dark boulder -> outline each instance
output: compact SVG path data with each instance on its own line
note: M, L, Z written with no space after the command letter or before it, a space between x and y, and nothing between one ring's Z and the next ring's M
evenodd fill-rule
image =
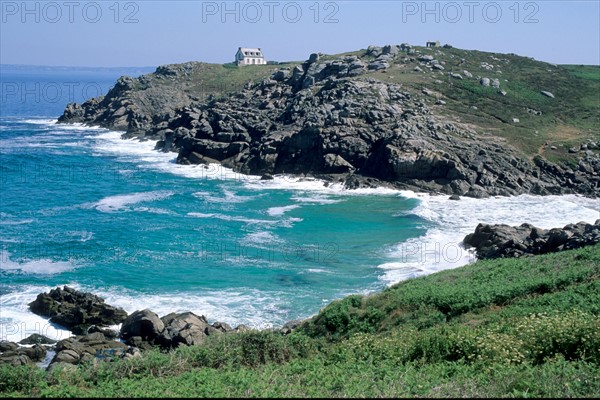
M525 255L541 254L593 245L600 242L600 219L593 224L582 222L575 224L570 224L562 228L555 228L547 231L528 224L522 224L519 228L506 225L497 225L479 224L476 228L474 233L467 235L464 239L464 244L475 248L478 258L483 259L509 257L519 257Z
M49 317L51 322L65 327L77 333L85 332L90 325L96 325L105 326L118 324L124 321L128 314L123 309L105 304L103 299L90 293L81 292L66 286L62 288L51 289L49 293L40 293L35 300L29 304L30 310L34 313L45 317Z
M140 337L145 341L153 342L164 330L165 328L164 322L155 313L147 309L136 311L126 318L121 327L120 332L121 337L126 340L136 336Z
M180 314L172 313L161 318L165 328L156 340L158 344L164 347L176 347L180 345L196 345L202 343L207 336L207 332L210 327L205 317L197 315L191 312L178 313Z
M29 345L34 344L54 344L58 342L43 335L37 334L33 334L28 337L20 341L19 340L19 344Z
M49 367L56 363L60 363L77 364L81 362L90 361L94 359L107 359L121 357L128 351L128 345L105 337L102 333L97 332L88 335L76 336L65 339L58 342L55 347L56 353L51 362Z

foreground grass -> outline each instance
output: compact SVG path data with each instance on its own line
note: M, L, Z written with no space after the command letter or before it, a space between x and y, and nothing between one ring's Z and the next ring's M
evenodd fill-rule
M180 348L170 353L151 351L136 359L85 364L76 369L57 370L50 373L34 368L0 368L0 394L7 396L86 397L385 397L409 396L430 397L597 397L600 393L600 318L600 245L579 250L522 259L487 261L401 283L380 293L365 297L353 296L333 303L294 333L286 336L266 331L211 337L201 346Z

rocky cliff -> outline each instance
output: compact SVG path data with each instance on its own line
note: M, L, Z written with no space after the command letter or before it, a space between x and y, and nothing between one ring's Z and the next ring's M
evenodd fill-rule
M540 155L528 156L502 138L492 135L483 136L473 125L461 123L442 111L446 101L439 99L432 103L430 90L415 91L413 87L387 81L380 77L394 65L415 63L435 73L443 73L444 67L431 57L418 57L410 47L405 45L370 49L351 55L324 58L314 54L304 63L288 68L277 69L259 82L249 83L230 94L202 100L195 95L190 77L199 64L191 63L160 68L153 74L135 79L122 77L105 97L91 100L81 105L69 104L59 122L79 122L127 131L126 136L157 140L156 150L178 152L177 162L184 164L217 163L246 174L310 174L327 180L344 182L348 187L388 184L405 189L478 197L496 195L581 193L590 196L598 196L600 185L600 158L597 151L600 143L589 142L576 165L571 167L550 162Z

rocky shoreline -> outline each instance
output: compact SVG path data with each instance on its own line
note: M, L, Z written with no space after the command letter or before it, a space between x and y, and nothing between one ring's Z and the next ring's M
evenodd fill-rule
M48 359L49 352L55 352L46 368L50 370L59 366L67 367L86 362L95 362L120 358L126 359L139 356L142 351L157 348L167 351L182 346L200 345L210 336L247 332L253 330L243 324L233 328L226 323L220 322L209 323L206 317L197 315L192 312L170 313L161 317L149 309L138 310L129 315L123 309L106 304L101 297L65 286L55 288L46 293L41 293L29 305L30 310L37 315L49 318L49 322L68 329L76 336L57 341L35 333L17 343L0 341L0 365L5 364L16 366L43 362ZM519 226L479 224L474 232L464 238L464 247L475 247L477 259L514 258L575 249L600 243L600 218L593 224L581 222L563 227L546 230L525 223ZM303 324L304 320L293 320L276 330L284 336ZM120 324L119 332L109 328Z
M136 78L121 77L107 95L81 104L69 104L59 119L60 123L81 123L126 131L125 137L156 141L156 150L176 153L179 164L220 164L241 173L269 177L275 174L309 175L330 182L342 182L348 188L384 186L423 192L480 198L494 196L569 194L576 193L596 198L600 192L600 157L594 150L600 149L600 141L582 144L577 151L581 156L577 165L569 167L552 163L539 155L530 159L505 141L490 135L483 141L473 127L454 122L434 111L442 103L433 105L427 100L428 94L411 92L399 85L376 79L368 74L374 71L385 72L395 63L414 64L435 73L440 65L430 56L420 56L409 45L370 47L362 54L326 59L314 53L306 62L293 68L279 69L260 82L248 84L236 92L222 97L203 100L194 97L189 78L203 65L191 63L159 67L155 73Z
M5 364L16 366L43 362L47 358L48 352L54 352L47 369L93 361L135 357L140 355L141 351L156 348L167 350L184 345L190 346L200 344L209 336L251 331L252 329L242 324L234 328L223 322L208 323L206 317L197 315L191 312L171 313L161 317L147 309L136 311L129 315L123 309L106 304L103 299L91 293L83 292L66 286L54 288L47 293L41 293L29 305L30 310L37 315L49 318L49 322L70 330L75 336L57 341L35 333L17 343L0 341L0 365ZM301 321L291 321L276 331L284 335L288 334L299 325ZM121 325L119 332L109 328L116 325Z

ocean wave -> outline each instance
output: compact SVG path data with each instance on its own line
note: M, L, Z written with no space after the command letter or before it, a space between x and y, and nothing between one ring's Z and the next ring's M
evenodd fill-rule
M252 246L256 246L260 247L267 244L279 244L283 242L283 240L275 234L271 232L265 231L259 231L252 233L248 234L241 239L240 243L243 245Z
M581 221L592 223L600 217L600 202L596 199L590 199L575 195L551 196L540 196L524 195L513 197L497 197L485 199L475 199L463 197L460 201L449 200L447 196L432 196L424 194L415 194L411 197L420 198L420 204L411 212L415 215L429 221L431 226L422 237L410 239L387 249L386 259L390 260L377 266L384 271L380 279L389 285L402 280L468 264L476 260L473 252L463 247L462 241L466 235L473 232L478 223L518 225L528 223L544 229L554 228Z
M271 216L280 216L291 210L295 209L300 208L300 205L287 205L289 206L273 207L272 207L267 210L267 214Z
M206 192L202 191L193 193L193 197L194 196L202 200L212 203L219 203L232 204L243 203L257 198L259 196L249 196L239 195L228 189L223 189L223 195L221 196L216 195L214 192Z
M32 285L19 286L18 290L9 290L0 297L0 309L2 312L0 315L0 340L4 340L13 342L17 342L28 337L33 334L40 334L58 341L73 336L72 333L53 324L49 323L48 319L32 313L29 309L28 304L35 299L38 294L43 292L47 292L53 287Z
M256 328L264 329L283 324L288 318L289 309L285 308L282 304L288 304L281 299L288 295L281 292L268 292L250 288L242 288L217 290L205 289L200 292L181 292L158 294L150 294L122 288L93 288L72 284L71 286L79 290L89 291L104 298L106 303L115 306L121 307L129 313L147 308L161 316L174 312L192 311L198 315L205 315L211 324L215 321L226 322L234 327L241 324Z
M332 204L339 203L345 201L342 199L335 199L322 195L318 194L308 195L297 195L292 197L291 199L300 203L311 203L324 205L327 204Z
M146 192L123 194L121 195L107 196L91 206L99 211L109 213L123 211L129 211L132 209L127 206L144 202L150 202L164 199L173 195L174 193L170 191L154 191L150 192ZM148 211L148 208L137 208L136 211Z
M0 269L6 271L19 271L26 274L47 275L52 275L59 274L73 270L75 268L75 264L71 261L56 261L49 259L38 259L19 262L12 261L10 258L11 253L4 250L0 250Z

